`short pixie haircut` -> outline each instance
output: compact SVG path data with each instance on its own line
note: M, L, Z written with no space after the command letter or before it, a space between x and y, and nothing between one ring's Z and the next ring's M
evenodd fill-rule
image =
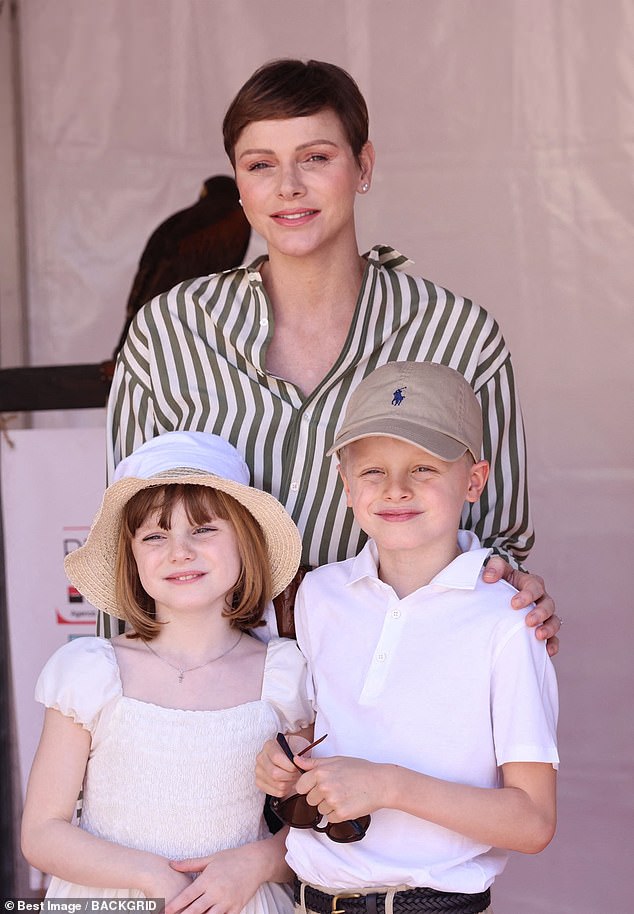
M309 116L325 109L332 109L339 117L354 155L358 159L368 139L369 118L366 103L355 81L345 70L331 63L313 60L288 59L272 60L258 68L237 93L226 112L223 123L224 148L235 167L235 146L243 130L252 122Z
M231 626L244 631L261 625L264 611L271 597L272 587L270 564L264 534L258 522L245 507L230 495L207 486L186 484L169 484L142 489L132 497L123 510L117 553L115 584L117 600L122 614L133 630L128 636L151 640L160 632L162 622L157 621L154 601L142 587L132 549L132 541L136 532L149 516L158 515L158 524L163 529L169 529L174 508L182 502L189 520L194 525L206 523L216 517L230 522L235 531L241 566L240 574L230 594L223 615L229 619Z

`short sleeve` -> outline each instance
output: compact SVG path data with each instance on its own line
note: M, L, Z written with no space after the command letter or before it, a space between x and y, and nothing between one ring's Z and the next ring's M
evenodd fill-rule
M279 717L281 728L286 732L294 732L311 724L315 718L307 686L307 673L306 662L295 641L282 638L275 638L268 642L262 693L262 698L273 706Z
M58 710L93 733L103 709L122 694L122 687L113 646L105 639L94 637L79 637L59 648L46 663L36 683L35 699L47 707Z
M557 769L559 760L556 735L558 712L558 694L555 670L544 643L535 638L533 629L526 626L523 619L512 626L494 661L491 684L492 715L497 762L501 765L507 762L549 762Z

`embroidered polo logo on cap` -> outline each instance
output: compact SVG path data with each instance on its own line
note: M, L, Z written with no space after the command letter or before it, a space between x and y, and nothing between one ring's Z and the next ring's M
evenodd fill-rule
M467 379L456 370L438 363L405 361L407 362L389 362L377 368L365 377L351 394L343 421L328 452L329 457L347 445L362 438L380 436L392 437L409 442L446 461L456 461L469 449L476 463L480 459L482 444L482 417L479 402Z
M405 386L395 390L393 394L392 403L393 406L400 406L405 398L403 391L408 388Z

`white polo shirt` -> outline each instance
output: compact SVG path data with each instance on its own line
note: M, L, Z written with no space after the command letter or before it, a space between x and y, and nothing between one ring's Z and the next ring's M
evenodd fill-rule
M371 540L356 558L322 567L307 575L298 593L295 614L298 642L307 659L315 690L315 738L327 732L329 737L314 751L317 756L348 755L404 766L446 780L491 788L500 786L499 765L513 761L557 763L556 728L558 702L555 672L544 645L524 623L526 612L509 608L514 589L504 581L493 585L481 582L481 569L490 550L481 548L474 534L460 530L458 543L463 552L429 584L403 599L377 577L377 548ZM341 845L312 830L289 829L287 861L302 880L317 885L350 889L361 886L406 884L445 891L475 893L486 889L505 865L508 854L396 809L374 811L367 835L361 842Z

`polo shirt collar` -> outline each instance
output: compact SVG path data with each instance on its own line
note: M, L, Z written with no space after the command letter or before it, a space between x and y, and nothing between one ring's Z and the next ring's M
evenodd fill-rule
M435 586L454 589L471 590L475 589L478 580L485 560L491 554L491 549L481 547L478 538L473 532L465 530L458 530L458 545L462 552L454 560L434 577L428 586ZM358 555L351 562L350 575L347 583L351 585L365 578L378 578L378 551L375 543L371 538Z
M479 577L486 558L491 554L491 548L482 548L477 537L472 531L464 530L458 530L458 545L462 552L451 563L434 577L430 583L432 585L458 589L475 589Z

